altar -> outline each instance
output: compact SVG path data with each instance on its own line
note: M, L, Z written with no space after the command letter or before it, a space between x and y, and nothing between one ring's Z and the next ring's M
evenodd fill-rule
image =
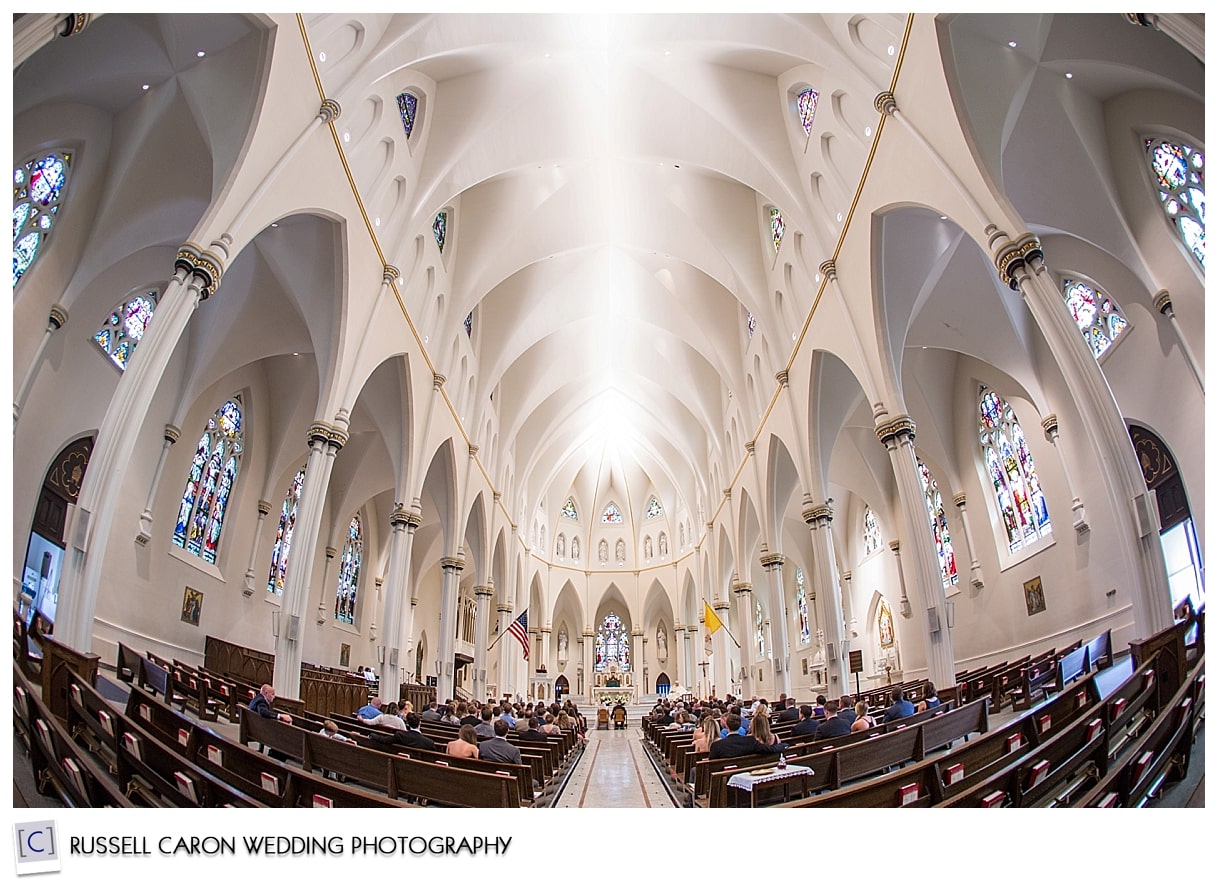
M620 702L627 704L633 704L635 700L634 687L610 687L593 687L593 702L599 706L612 706Z

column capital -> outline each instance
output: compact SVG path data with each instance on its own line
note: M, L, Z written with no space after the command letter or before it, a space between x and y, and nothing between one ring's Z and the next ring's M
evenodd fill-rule
M482 585L484 586L475 586L474 591L476 597L490 597L494 595L494 591L492 586Z
M1041 425L1046 437L1051 443L1055 443L1059 430L1058 419L1056 414L1049 414L1041 421Z
M336 556L337 552L336 548L332 546L326 546L324 550L325 555L328 560L332 559Z
M963 509L966 504L966 495L963 491L953 496L953 504L957 507Z
M338 425L320 420L310 425L307 435L310 448L316 442L324 442L337 451L341 449L349 439L349 433Z
M437 372L438 373L433 373L433 388L435 391L439 391L446 381L446 376Z
M732 494L730 487L723 490L723 495L724 499L730 502Z
M584 638L593 637L595 636L595 632L590 628L583 628L582 635Z
M755 455L755 442L753 440L747 441L744 446L746 451L749 456Z
M391 527L401 525L409 527L416 527L420 525L422 521L421 517L418 513L399 504L392 511L389 519Z
M828 279L831 281L835 281L837 276L836 269L836 264L834 260L828 259L823 262L819 267L819 271Z
M1162 314L1170 317L1173 311L1171 296L1168 290L1164 289L1156 293L1153 302L1154 308Z
M446 571L454 572L459 574L464 568L464 560L459 557L452 557L446 556L441 558L440 563L442 569Z
M785 561L785 555L776 552L764 554L760 557L760 562L764 569L769 571L775 568L781 568Z
M59 35L63 37L68 37L76 35L80 33L88 27L91 22L91 14L87 13L68 13L65 19L63 29Z
M827 524L832 521L834 513L832 505L832 499L828 499L823 503L816 505L810 504L803 508L801 513L804 521L808 526L815 526L818 522L823 521Z
M851 570L847 570L842 573L842 580L847 582L851 581L853 574Z
M911 441L916 435L916 424L911 417L906 414L898 414L892 418L876 425L875 432L878 440L886 446L891 442L899 441L906 434Z
M874 100L874 106L877 111L887 116L894 116L897 110L897 106L894 94L890 91L885 91L879 92Z
M272 505L268 500L260 499L257 503L257 510L260 518L264 518L270 514L272 510Z
M327 98L321 103L318 114L324 124L328 124L338 119L341 114L341 106L335 99Z
M513 611L513 605L509 603L499 603L496 608L497 614L511 614Z
M785 369L777 372L775 375L776 380L782 388L787 388L789 384L789 372Z
M644 635L643 629L637 626L631 629L630 636L633 637L643 637Z
M380 577L376 577L374 580L374 584L377 590L383 588L384 583L384 579Z
M163 439L171 444L175 443L180 439L181 431L179 427L167 423L163 428Z
M385 264L383 267L383 284L392 284L400 278L400 271L396 266L389 264Z
M749 582L739 581L733 583L731 587L732 592L737 595L747 593L751 593L753 588L752 584Z
M468 457L473 460L477 455L479 448L477 445L471 444L468 447Z
M718 611L730 610L730 602L725 599L716 598L711 604L712 609Z
M900 549L900 541L896 539L888 541L888 546L895 555L899 555Z
M56 303L50 307L48 318L48 326L54 330L58 330L65 325L68 319L68 309L60 304Z
M1040 240L1029 232L1013 241L1008 239L1006 244L996 245L1001 240L1008 237L991 225L990 247L994 249L994 263L1000 276L1014 292L1019 290L1019 271L1026 269L1029 262L1036 259L1043 260L1043 251Z
M179 247L174 264L175 270L184 269L186 273L200 278L200 301L206 301L219 286L224 268L224 260L213 251L203 249L195 243L186 242Z

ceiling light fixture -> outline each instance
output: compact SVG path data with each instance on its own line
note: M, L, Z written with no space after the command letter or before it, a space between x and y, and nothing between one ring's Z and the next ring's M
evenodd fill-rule
M204 50L198 50L196 53L197 57L201 58L205 57L206 53Z
M1017 42L1012 40L1008 42L1008 46L1011 48L1015 48L1017 46Z
M887 48L887 52L889 56L895 55L895 46L890 44Z
M144 83L141 87L143 91L148 91L150 88L150 84Z
M278 222L272 222L270 226L273 228L278 228L279 225Z
M866 137L870 137L872 133L872 129L870 126L866 126L868 127L865 127L865 135Z
M1066 72L1065 76L1068 80L1073 78L1073 73L1071 72Z

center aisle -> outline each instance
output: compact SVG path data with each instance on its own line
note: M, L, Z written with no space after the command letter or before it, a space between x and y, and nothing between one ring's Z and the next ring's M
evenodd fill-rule
M554 808L674 808L666 787L655 771L641 742L639 728L622 730L592 730L588 732L586 748Z

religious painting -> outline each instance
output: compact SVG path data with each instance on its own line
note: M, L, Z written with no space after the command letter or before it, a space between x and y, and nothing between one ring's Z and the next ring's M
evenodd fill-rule
M891 648L895 643L893 620L890 608L882 597L879 602L877 621L880 646L884 649Z
M181 614L181 621L185 622L197 627L200 619L203 594L192 588L185 586Z
M1046 606L1041 577L1038 576L1024 583L1024 588L1027 611L1029 616L1045 611Z
M339 666L345 668L349 667L351 647L349 644L343 643L340 649L340 659Z

